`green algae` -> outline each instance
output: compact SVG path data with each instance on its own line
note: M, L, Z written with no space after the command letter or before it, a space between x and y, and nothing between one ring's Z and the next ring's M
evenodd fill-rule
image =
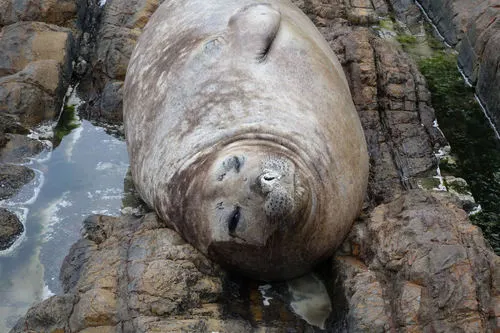
M469 187L467 183L460 179L455 179L451 181L445 177L444 180L444 186L449 190L447 191L452 191L458 193L458 194L471 195L470 187Z
M417 44L418 41L416 37L412 35L406 34L399 34L396 36L396 40L401 44L404 46L408 46Z
M392 31L394 31L394 23L392 19L390 18L387 18L379 20L378 25L380 28Z
M458 166L457 163L456 158L455 158L449 155L446 155L441 158L439 162L440 171L443 176L453 175L457 174L458 170Z
M423 188L427 190L432 190L436 188L439 188L440 184L441 184L439 179L434 177L428 177L426 178L421 178L417 179L418 185Z
M472 194L475 199L481 206L482 210L470 216L472 222L481 228L485 236L497 254L500 254L500 185L500 143L475 98L474 88L467 85L457 68L457 56L455 51L445 46L442 40L435 36L433 27L427 21L422 23L426 36L413 36L407 28L391 18L379 21L379 29L389 30L397 34L394 38L408 54L414 58L420 70L426 79L432 97L432 103L440 127L451 146L451 153L440 160L440 168L442 176L453 176L465 179L469 187L463 186L458 182L447 182L444 177L445 186L451 191L461 194ZM433 177L418 179L420 186L426 189L439 188L439 179Z
M53 141L54 147L58 146L64 137L80 126L79 120L77 116L75 106L71 105L65 106L63 111L54 130L54 136Z
M471 221L480 227L496 253L500 253L500 193L500 177L496 177L500 168L500 144L475 98L473 87L468 87L457 69L457 59L454 53L442 49L436 51L434 56L417 60L420 70L427 80L428 87L431 92L432 103L441 129L451 145L451 152L458 159L453 163L444 164L445 170L466 180L475 199L482 206L482 211L471 216ZM456 192L467 191L463 188L458 188Z
M473 86L469 88L457 68L457 56L455 51L445 46L442 40L435 35L434 28L427 22L420 22L422 29L416 30L425 31L425 35L412 35L410 30L407 26L391 17L382 18L373 28L380 36L389 41L398 43L417 63L420 70L426 79L432 97L432 103L440 128L451 145L451 152L440 160L441 176L450 176L463 178L467 181L468 187L457 184L444 184L450 191L466 195L470 193L481 206L482 211L470 215L471 221L481 228L486 238L492 246L497 254L500 254L500 194L500 143L475 98ZM430 190L439 188L440 182L437 177L417 178L418 186Z

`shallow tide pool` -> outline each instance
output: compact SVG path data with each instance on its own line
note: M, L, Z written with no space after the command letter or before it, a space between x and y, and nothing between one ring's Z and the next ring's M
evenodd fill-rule
M72 244L78 240L83 220L89 215L94 214L119 215L124 197L124 180L128 167L128 158L125 141L108 134L104 128L96 126L85 120L77 120L77 126L64 136L57 147L51 150L51 144L47 142L47 148L42 153L24 164L35 170L36 176L33 182L27 185L14 197L0 202L0 207L8 208L19 216L25 227L25 232L10 249L0 252L0 332L7 332L26 311L33 302L39 301L61 291L59 280L59 269Z

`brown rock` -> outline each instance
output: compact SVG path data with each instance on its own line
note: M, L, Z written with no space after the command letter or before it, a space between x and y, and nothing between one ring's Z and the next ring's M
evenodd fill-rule
M74 307L73 312L69 320L69 325L71 330L77 332L85 328L100 326L112 326L118 324L117 313L117 302L116 295L112 292L105 289L96 288L84 293L80 294L79 300Z
M341 278L345 281L344 286L349 307L347 318L348 331L353 332L385 332L389 331L390 325L390 319L387 315L386 306L386 302L383 295L383 289L374 272L369 270L362 262L353 257L344 256L342 257L337 257L337 268L340 272Z
M78 297L73 295L65 295L61 296L54 296L44 301L33 306L27 313L25 317L21 318L10 332L12 333L31 332L44 332L59 333L70 332L69 328L68 319L73 309L74 303L77 301Z
M316 25L322 27L330 24L331 20L345 15L345 2L342 0L291 0L293 3L306 13L309 17Z
M33 157L40 153L44 149L44 145L39 140L35 140L28 137L24 135L8 133L4 135L6 141L3 147L0 147L0 163L23 163L28 161L28 158Z
M20 188L32 180L35 176L34 171L24 166L8 164L0 164L0 200L3 200L14 195L18 192Z
M62 26L67 26L76 17L77 11L77 2L69 0L28 0L24 1L0 1L0 27L22 21L41 21Z
M101 119L112 122L122 122L122 116L122 87L130 57L140 33L150 17L162 1L158 0L109 0L105 6L97 38L96 50L91 61L91 70L82 85L82 90L89 102L86 106L84 113L88 118Z
M43 120L52 119L59 113L72 71L72 36L69 30L55 26L37 22L23 22L4 27L0 36L0 48L4 52L0 52L0 112L14 116L26 127L34 126Z
M12 74L22 70L31 62L42 60L55 60L63 70L68 77L71 75L72 41L72 37L71 32L67 29L52 25L39 22L21 22L4 27L0 36L0 47L2 51L0 54L0 76Z
M31 127L39 123L44 120L54 119L59 113L60 107L64 93L63 79L61 69L55 60L43 60L30 63L25 69L15 74L0 78L0 112L4 112L17 116L20 122L27 127Z
M24 230L24 226L19 220L16 215L4 208L0 208L0 250L4 250L9 248L15 241Z
M495 315L488 310L497 306L500 280L498 272L500 260L486 244L479 229L470 223L465 212L459 208L448 196L415 190L408 193L388 204L375 208L370 217L355 226L348 240L351 256L354 248L359 248L357 257L366 263L366 267L355 258L341 256L336 259L340 262L340 270L344 275L347 297L350 303L349 316L352 327L363 327L369 331L378 331L381 327L369 318L384 318L384 331L396 330L414 332L430 331L449 332L493 332L495 328Z
M416 178L434 169L437 163L433 152L436 147L446 142L443 136L432 124L435 118L434 111L429 104L428 91L423 78L413 61L399 49L385 41L375 37L367 28L351 28L337 23L322 30L334 51L338 54L348 78L354 102L357 108L364 129L370 155L372 179L369 184L369 198L372 203L388 202L407 189L416 188Z

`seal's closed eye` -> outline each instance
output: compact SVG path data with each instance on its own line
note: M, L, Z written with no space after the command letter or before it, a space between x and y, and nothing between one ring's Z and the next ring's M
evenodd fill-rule
M235 173L239 173L241 169L245 162L245 157L231 156L226 159L223 162L219 171L218 170L217 179L219 181L223 181L228 172L232 171L233 169Z
M236 229L240 219L240 212L241 208L238 206L237 205L231 214L228 220L228 226L229 232L230 234L234 233Z

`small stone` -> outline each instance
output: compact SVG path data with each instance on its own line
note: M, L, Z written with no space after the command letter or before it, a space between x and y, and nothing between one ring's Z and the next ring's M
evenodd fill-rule
M9 248L22 233L24 231L24 227L15 214L3 208L0 208L0 250L5 250Z
M8 164L0 164L0 201L10 197L14 195L19 191L21 187L28 183L33 179L35 175L34 171L24 166Z

